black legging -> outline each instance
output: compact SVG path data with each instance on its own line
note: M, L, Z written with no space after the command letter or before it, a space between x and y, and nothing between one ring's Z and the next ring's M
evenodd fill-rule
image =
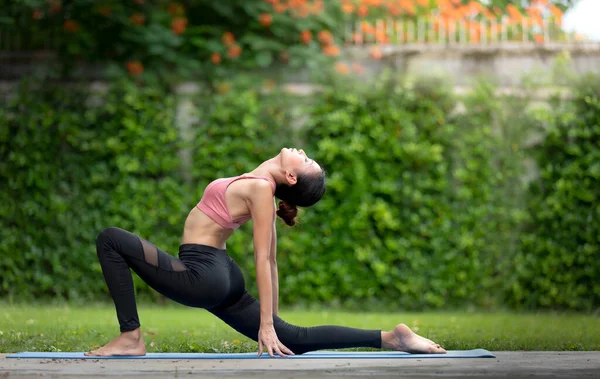
M245 283L241 270L235 261L223 250L208 246L196 244L184 244L179 247L179 259L164 252L148 242L131 233L119 228L112 227L104 230L98 236L96 244L102 271L115 305L121 332L134 330L140 326L135 300L134 287L130 267L143 280L154 289L163 295L177 302L191 307L204 308L247 337L257 341L260 324L260 310L259 303L245 288ZM337 326L300 327L291 325L274 314L274 327L280 341L297 355L313 350L359 347L381 348L381 330L366 330Z

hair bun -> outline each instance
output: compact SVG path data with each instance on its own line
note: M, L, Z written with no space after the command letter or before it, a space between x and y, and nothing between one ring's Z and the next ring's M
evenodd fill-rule
M288 226L294 226L296 223L296 218L298 211L297 207L295 205L291 205L283 201L279 201L279 208L276 213L280 217L281 217Z

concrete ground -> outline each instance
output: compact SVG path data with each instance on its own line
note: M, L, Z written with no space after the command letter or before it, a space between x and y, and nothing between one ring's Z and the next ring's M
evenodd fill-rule
M411 359L339 359L289 360L283 359L253 360L91 360L29 359L9 359L4 355L0 355L0 378L49 378L58 379L118 377L129 378L168 378L191 377L214 378L301 378L305 379L322 378L374 377L381 378L401 377L406 378L519 378L600 378L600 352L494 352L497 358Z

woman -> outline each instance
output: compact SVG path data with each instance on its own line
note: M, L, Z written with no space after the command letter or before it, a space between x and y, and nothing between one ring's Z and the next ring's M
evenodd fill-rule
M181 304L206 309L246 336L259 342L259 357L265 349L270 356L285 356L323 349L358 347L369 347L421 353L445 353L441 346L412 332L406 325L400 324L393 331L363 330L338 326L300 327L288 324L278 317L278 277L277 273L275 213L290 226L294 225L298 206L308 207L320 200L325 191L324 172L314 160L308 158L303 150L284 148L277 156L264 162L250 173L231 178L218 179L208 185L198 205L191 210L186 221L178 259L162 251L147 241L119 228L107 228L97 237L97 251L104 276L115 305L121 333L116 339L99 349L90 352L85 355L145 355L146 351L141 332L135 301L131 268L156 291ZM237 228L249 219L253 219L253 237L257 282L260 302L246 291L244 279L238 265L226 254L226 241ZM274 196L281 200L277 212L274 205Z

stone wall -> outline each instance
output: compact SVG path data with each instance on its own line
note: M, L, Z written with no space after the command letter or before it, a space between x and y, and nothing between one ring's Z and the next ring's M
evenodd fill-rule
M590 72L600 73L600 42L545 43L541 44L523 42L519 43L472 44L420 44L382 45L378 46L383 56L381 60L375 60L369 56L374 45L351 46L344 48L341 59L350 64L357 63L365 67L367 75L375 75L386 67L399 74L437 75L441 74L449 76L458 87L468 85L475 76L485 76L493 80L500 86L509 87L518 85L522 77L529 74L550 74L559 56L568 56L567 64L573 72L579 74ZM55 61L52 55L46 52L30 53L0 53L0 81L10 82L31 74L37 70ZM293 71L287 72L283 68L277 71L294 83L305 82L309 76L304 72ZM102 80L102 67L95 66L79 67L83 75L93 80Z
M468 85L475 76L484 76L492 79L501 86L509 87L519 85L523 76L531 74L551 74L559 56L568 57L567 64L574 73L581 74L592 72L600 73L600 43L595 42L579 43L549 43L545 44L525 43L509 43L477 45L447 45L441 44L421 45L415 44L380 47L383 57L378 62L369 57L370 48L361 46L349 48L344 51L344 60L349 63L358 63L366 67L368 73L376 73L385 68L404 74L426 75L439 74L449 75L457 86Z

